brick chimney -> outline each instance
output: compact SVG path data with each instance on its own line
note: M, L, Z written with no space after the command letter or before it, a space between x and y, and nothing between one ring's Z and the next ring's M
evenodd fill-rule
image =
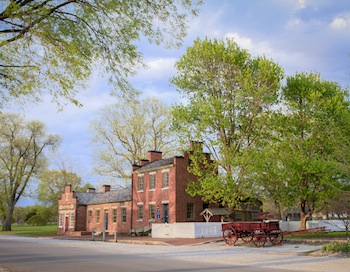
M148 161L151 162L155 161L163 159L162 158L162 152L158 151L148 151L147 156Z
M89 193L95 193L95 188L88 188L86 192Z
M140 166L143 166L149 163L149 160L143 159L141 159L140 162Z
M106 192L110 191L111 186L109 185L103 185L102 192Z

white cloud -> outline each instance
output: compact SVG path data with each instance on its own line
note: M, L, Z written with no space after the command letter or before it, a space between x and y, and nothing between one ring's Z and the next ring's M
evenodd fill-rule
M158 79L162 79L171 77L174 73L175 70L174 65L177 59L173 58L153 58L151 59L147 59L146 58L145 63L148 67L148 69L146 69L140 70L135 78L137 81L142 80L146 80L150 81Z
M342 15L337 15L333 20L330 25L331 28L337 30L348 30L350 26L350 14L340 14Z
M247 37L242 36L238 33L229 33L225 35L225 38L231 39L238 44L241 48L246 49L250 51L253 50L253 44L251 39Z

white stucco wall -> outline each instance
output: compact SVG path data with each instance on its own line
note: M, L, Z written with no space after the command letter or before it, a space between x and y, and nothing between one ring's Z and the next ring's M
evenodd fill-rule
M155 238L222 238L222 222L191 222L189 223L183 223L161 224L156 223L152 224L152 237ZM344 231L345 229L343 222L339 220L316 220L314 221L307 221L307 228L314 228L321 227L325 226L327 231ZM280 221L280 228L282 231L286 231L290 232L299 230L300 221Z

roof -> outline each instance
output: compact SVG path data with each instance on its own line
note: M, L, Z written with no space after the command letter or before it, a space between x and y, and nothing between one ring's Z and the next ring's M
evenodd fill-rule
M123 189L108 191L107 192L91 193L74 193L74 194L77 199L78 204L83 205L99 204L120 202L131 201L131 187Z
M211 216L220 215L229 215L229 212L224 208L207 208L203 210L200 214L201 215L206 214L210 214Z
M149 163L135 170L134 172L141 172L148 171L162 167L173 164L174 162L174 158L169 158L165 159L157 160L156 161Z

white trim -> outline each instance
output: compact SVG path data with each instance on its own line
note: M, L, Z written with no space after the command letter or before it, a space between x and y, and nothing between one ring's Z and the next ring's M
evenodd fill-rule
M164 200L160 202L162 203L160 204L169 204L169 200Z

